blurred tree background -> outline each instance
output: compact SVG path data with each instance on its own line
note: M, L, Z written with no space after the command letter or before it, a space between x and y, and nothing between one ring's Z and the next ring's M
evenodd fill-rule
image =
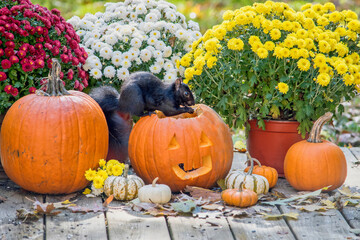
M255 2L266 2L263 0L256 1L252 0L166 0L178 6L178 11L184 14L188 20L192 20L198 22L203 33L209 28L222 22L222 15L225 10L232 9L236 9L247 5L251 5ZM342 146L360 146L360 99L359 97L348 103L345 103L345 113L337 118L332 124L326 126L323 135L328 139ZM33 3L42 5L50 9L56 8L60 10L64 18L68 19L75 15L82 17L87 13L96 13L105 9L104 4L107 2L118 2L118 0L109 0L105 1L97 0L32 0ZM355 11L360 16L360 0L338 0L332 1L336 6L338 11L348 9ZM288 4L296 10L300 9L301 5L312 1L297 0L289 1L285 0ZM319 3L324 3L329 1L323 0L313 1Z

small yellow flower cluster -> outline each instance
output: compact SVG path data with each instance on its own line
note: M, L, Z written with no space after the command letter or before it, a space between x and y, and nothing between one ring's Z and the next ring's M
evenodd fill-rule
M126 165L116 160L110 160L107 162L103 159L102 158L99 162L99 169L95 170L90 169L85 172L85 176L86 180L91 181L92 181L95 188L98 189L102 188L106 179L110 176L118 176L122 175L125 166ZM84 194L88 194L90 193L87 189L86 191L85 189Z
M199 39L193 43L192 50L181 59L180 64L185 67L185 84L200 75L206 70L214 68L218 63L219 59L230 61L235 60L224 57L228 51L236 51L240 57L247 56L247 61L269 61L270 65L281 60L289 62L288 59L295 60L294 68L288 72L296 71L308 74L308 79L315 79L316 83L323 87L328 86L335 79L341 79L344 86L351 86L360 85L360 58L354 47L359 43L358 36L360 32L360 22L356 13L350 10L336 11L334 3L318 4L305 4L298 12L289 7L286 3L267 1L263 3L256 3L252 6L243 7L234 11L228 10L223 15L223 22L209 30Z

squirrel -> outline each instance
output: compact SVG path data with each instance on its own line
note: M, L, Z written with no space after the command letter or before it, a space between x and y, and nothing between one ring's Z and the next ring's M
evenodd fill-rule
M181 78L176 79L173 83L168 84L163 82L158 78L149 72L136 72L129 75L129 77L124 81L119 93L114 87L108 86L97 87L90 91L89 95L100 105L105 115L109 130L109 152L108 157L117 157L119 161L126 161L128 154L128 141L131 129L131 116L133 115L141 117L152 114L155 110L159 110L163 112L165 116L172 116L184 113L193 113L194 109L190 107L195 104L194 96L187 85L183 83ZM127 114L127 118L122 115Z

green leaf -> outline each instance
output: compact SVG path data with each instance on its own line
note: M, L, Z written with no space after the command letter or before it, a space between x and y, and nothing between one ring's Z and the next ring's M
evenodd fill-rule
M186 201L174 203L171 203L172 208L173 206L174 211L184 213L189 213L193 212L196 208L196 206L195 202L191 200L188 200Z

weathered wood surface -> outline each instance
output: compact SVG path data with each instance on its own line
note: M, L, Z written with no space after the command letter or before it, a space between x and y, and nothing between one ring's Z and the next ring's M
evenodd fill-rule
M170 236L165 217L153 217L141 214L141 213L130 211L126 211L121 208L123 204L114 200L111 204L111 208L106 212L108 227L109 239L118 239L141 240L150 239L159 240L166 240L170 239Z
M73 213L69 211L63 211L59 214L55 216L47 216L45 221L46 237L47 239L56 240L60 240L65 238L70 239L92 239L96 240L101 239L106 239L107 237L105 221L105 216L104 212L90 212L85 214L77 213ZM101 198L89 198L80 195L75 203L78 207L84 207L88 208L101 207L103 203L102 202ZM46 202L51 203L62 202L69 199L65 197L53 196L46 196Z
M42 202L43 200L43 196L27 192L23 190L18 187L13 183L9 181L2 181L0 184L0 196L6 199L4 202L0 203L0 239L4 240L23 239L23 235L30 239L37 239L42 240L44 237L44 230L43 219L33 222L29 223L25 223L21 220L17 219L16 214L18 209L31 209L33 202L25 198L33 199L32 200L36 199Z
M0 180L0 197L6 198L5 202L0 201L0 239L64 239L153 239L157 240L168 239L305 239L360 239L360 237L351 232L351 229L360 228L360 208L346 207L340 211L336 210L329 210L322 214L315 212L301 212L288 206L274 207L267 207L272 209L272 214L296 212L300 214L298 220L287 220L283 219L271 221L264 220L262 216L239 218L227 217L215 218L211 217L203 219L188 217L152 217L125 209L123 203L115 201L111 203L108 212L88 213L84 214L76 213L66 210L56 216L47 216L31 223L24 223L16 218L16 210L22 208L31 209L33 202L25 198L49 202L60 202L74 196L44 196L30 193L20 189L9 180ZM360 148L342 148L348 163L348 177L345 183L353 189L360 189ZM103 204L101 198L87 198L79 193L75 203L79 206L90 207ZM274 190L284 193L288 196L298 193L284 179L280 179ZM244 154L234 153L233 169L243 169L246 158Z
M298 220L287 220L288 224L292 230L296 237L296 239L322 239L326 240L331 239L351 239L356 238L355 234L350 232L350 227L341 213L337 210L328 210L324 213L316 212L304 212L285 205L280 207L281 212L286 213L295 212L300 214ZM297 191L293 188L290 185L285 179L279 179L278 184L272 189L282 193L289 197L297 194Z

